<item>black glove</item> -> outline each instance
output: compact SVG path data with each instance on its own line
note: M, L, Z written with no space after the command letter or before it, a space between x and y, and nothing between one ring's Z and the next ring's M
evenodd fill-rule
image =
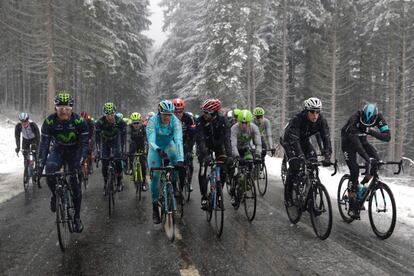
M324 160L322 161L322 165L325 167L327 167L331 165L331 154L329 153L325 153L324 156Z
M277 149L273 148L269 151L271 151L271 155L274 156L275 156L276 150Z
M20 150L20 148L15 148L16 155L17 154L18 154Z
M161 159L168 158L168 156L161 148L157 148L157 150L156 150L161 158Z
M208 155L204 157L203 160L204 164L210 164L212 160L211 156L209 155Z
M262 155L256 154L254 156L254 161L260 161L262 159L261 156Z
M182 161L178 161L175 165L176 168L180 169L184 168L184 162Z

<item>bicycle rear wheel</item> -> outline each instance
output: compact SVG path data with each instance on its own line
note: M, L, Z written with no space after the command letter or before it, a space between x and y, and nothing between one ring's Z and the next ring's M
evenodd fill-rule
M58 239L60 248L62 252L65 252L66 248L69 246L70 232L68 221L66 204L62 201L61 195L57 195L56 198L56 204L57 208L56 213L56 220Z
M349 204L349 200L348 193L349 189L348 188L349 184L350 176L349 174L345 174L341 179L338 186L337 199L337 201L339 212L343 220L348 223L351 223L354 219L348 215L348 211L350 207Z
M187 166L186 169L186 174L184 182L185 180L185 182L183 186L183 194L184 198L188 203L191 195L190 186L192 175L190 171L191 170L189 166Z
M289 202L290 205L285 204L286 211L289 219L291 223L296 224L300 220L302 213L301 205L298 190L297 192L297 187L292 187L292 189L289 196L290 196L289 201L286 197L284 202ZM286 185L284 189L287 189Z
M220 183L217 183L215 196L214 201L214 212L215 232L217 237L221 237L223 231L224 221L224 202L222 186Z
M250 223L255 218L256 210L256 200L257 202L256 190L253 178L247 177L246 181L245 182L245 186L243 189L243 197L242 199L244 203L244 207L246 216Z
M25 192L28 190L30 177L29 176L28 171L28 167L27 167L24 169L23 184Z
M283 184L284 186L285 184L288 170L287 165L287 158L285 154L282 160L281 169L281 177Z
M388 185L384 184L386 183L379 182L377 186L372 190L369 200L369 206L368 210L370 223L373 230L376 235L381 239L386 239L391 236L395 228L396 220L397 213L395 200L392 192Z
M87 189L88 185L89 168L87 164L86 164L82 166L82 173L81 171L82 182L85 190Z
M168 238L171 242L173 242L175 237L175 229L174 208L174 197L173 188L171 184L172 183L168 183L166 189L167 203L166 201L167 205L163 207L166 208L164 212L165 218L163 219L164 223L164 227Z
M332 208L330 198L327 189L322 184L318 184L312 188L311 194L311 198L309 200L308 210L310 214L312 226L316 235L322 240L323 240L329 237L332 227Z
M257 180L257 185L259 193L262 196L264 196L267 190L268 180L267 169L263 159L263 163L258 164L256 165L257 173L256 178L257 176L256 182Z

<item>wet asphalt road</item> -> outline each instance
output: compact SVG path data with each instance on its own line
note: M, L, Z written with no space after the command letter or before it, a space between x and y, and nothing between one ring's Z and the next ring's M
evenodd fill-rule
M282 201L282 185L279 180L270 179L269 188L264 198L259 198L256 217L252 224L248 222L241 207L237 212L231 206L227 196L224 231L221 239L215 238L212 227L206 222L204 212L199 208L200 198L197 184L190 203L186 208L183 220L178 219L178 232L173 243L169 242L162 227L152 225L150 195L147 191L140 203L137 199L132 183L127 180L125 191L117 194L115 215L109 220L107 213L107 203L102 194L102 179L99 171L95 171L87 191L83 193L82 218L85 228L83 233L71 235L71 246L66 253L61 253L57 240L55 217L49 210L49 192L44 182L42 191L32 187L27 194L23 193L0 205L0 275L7 275L260 275L367 275L414 275L414 229L397 221L396 229L391 237L384 241L377 239L371 230L366 212L362 216L362 220L351 224L343 223L333 200L334 216L332 233L327 240L321 241L314 235L308 215L304 215L299 225L293 226L289 223ZM196 173L193 179L196 184Z

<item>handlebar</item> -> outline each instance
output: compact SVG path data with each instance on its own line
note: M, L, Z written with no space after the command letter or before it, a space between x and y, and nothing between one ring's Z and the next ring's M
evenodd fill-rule
M306 160L305 163L306 165L311 166L322 166L324 165L322 161L318 161ZM337 173L338 169L338 164L337 166L338 161L336 159L335 162L331 162L330 161L329 166L333 166L334 168L334 172L330 175L333 176Z
M402 170L403 172L403 160L397 161L381 161L381 160L377 162L378 167L386 165L398 165L398 169L397 171L393 171L393 174L396 175L401 173ZM361 169L366 169L366 166L361 164L357 166ZM364 174L366 174L365 172Z
M78 175L79 171L77 170L75 170L70 172L64 171L57 171L53 173L49 173L41 174L40 177L54 176L57 177L64 177L69 176Z

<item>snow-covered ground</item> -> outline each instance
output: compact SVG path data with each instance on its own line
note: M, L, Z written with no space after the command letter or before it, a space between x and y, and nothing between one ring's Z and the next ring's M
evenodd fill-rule
M408 176L399 175L394 177L382 177L382 180L390 186L396 201L397 211L397 221L408 224L414 225L414 207L413 203L414 197L414 189L413 185L414 179ZM348 172L347 167L339 169L341 170L335 176L331 176L333 169L320 167L320 177L322 182L328 190L332 203L333 208L337 208L337 191L339 182L343 175ZM280 158L275 158L267 156L266 159L266 164L269 174L280 179L280 171L282 159Z

